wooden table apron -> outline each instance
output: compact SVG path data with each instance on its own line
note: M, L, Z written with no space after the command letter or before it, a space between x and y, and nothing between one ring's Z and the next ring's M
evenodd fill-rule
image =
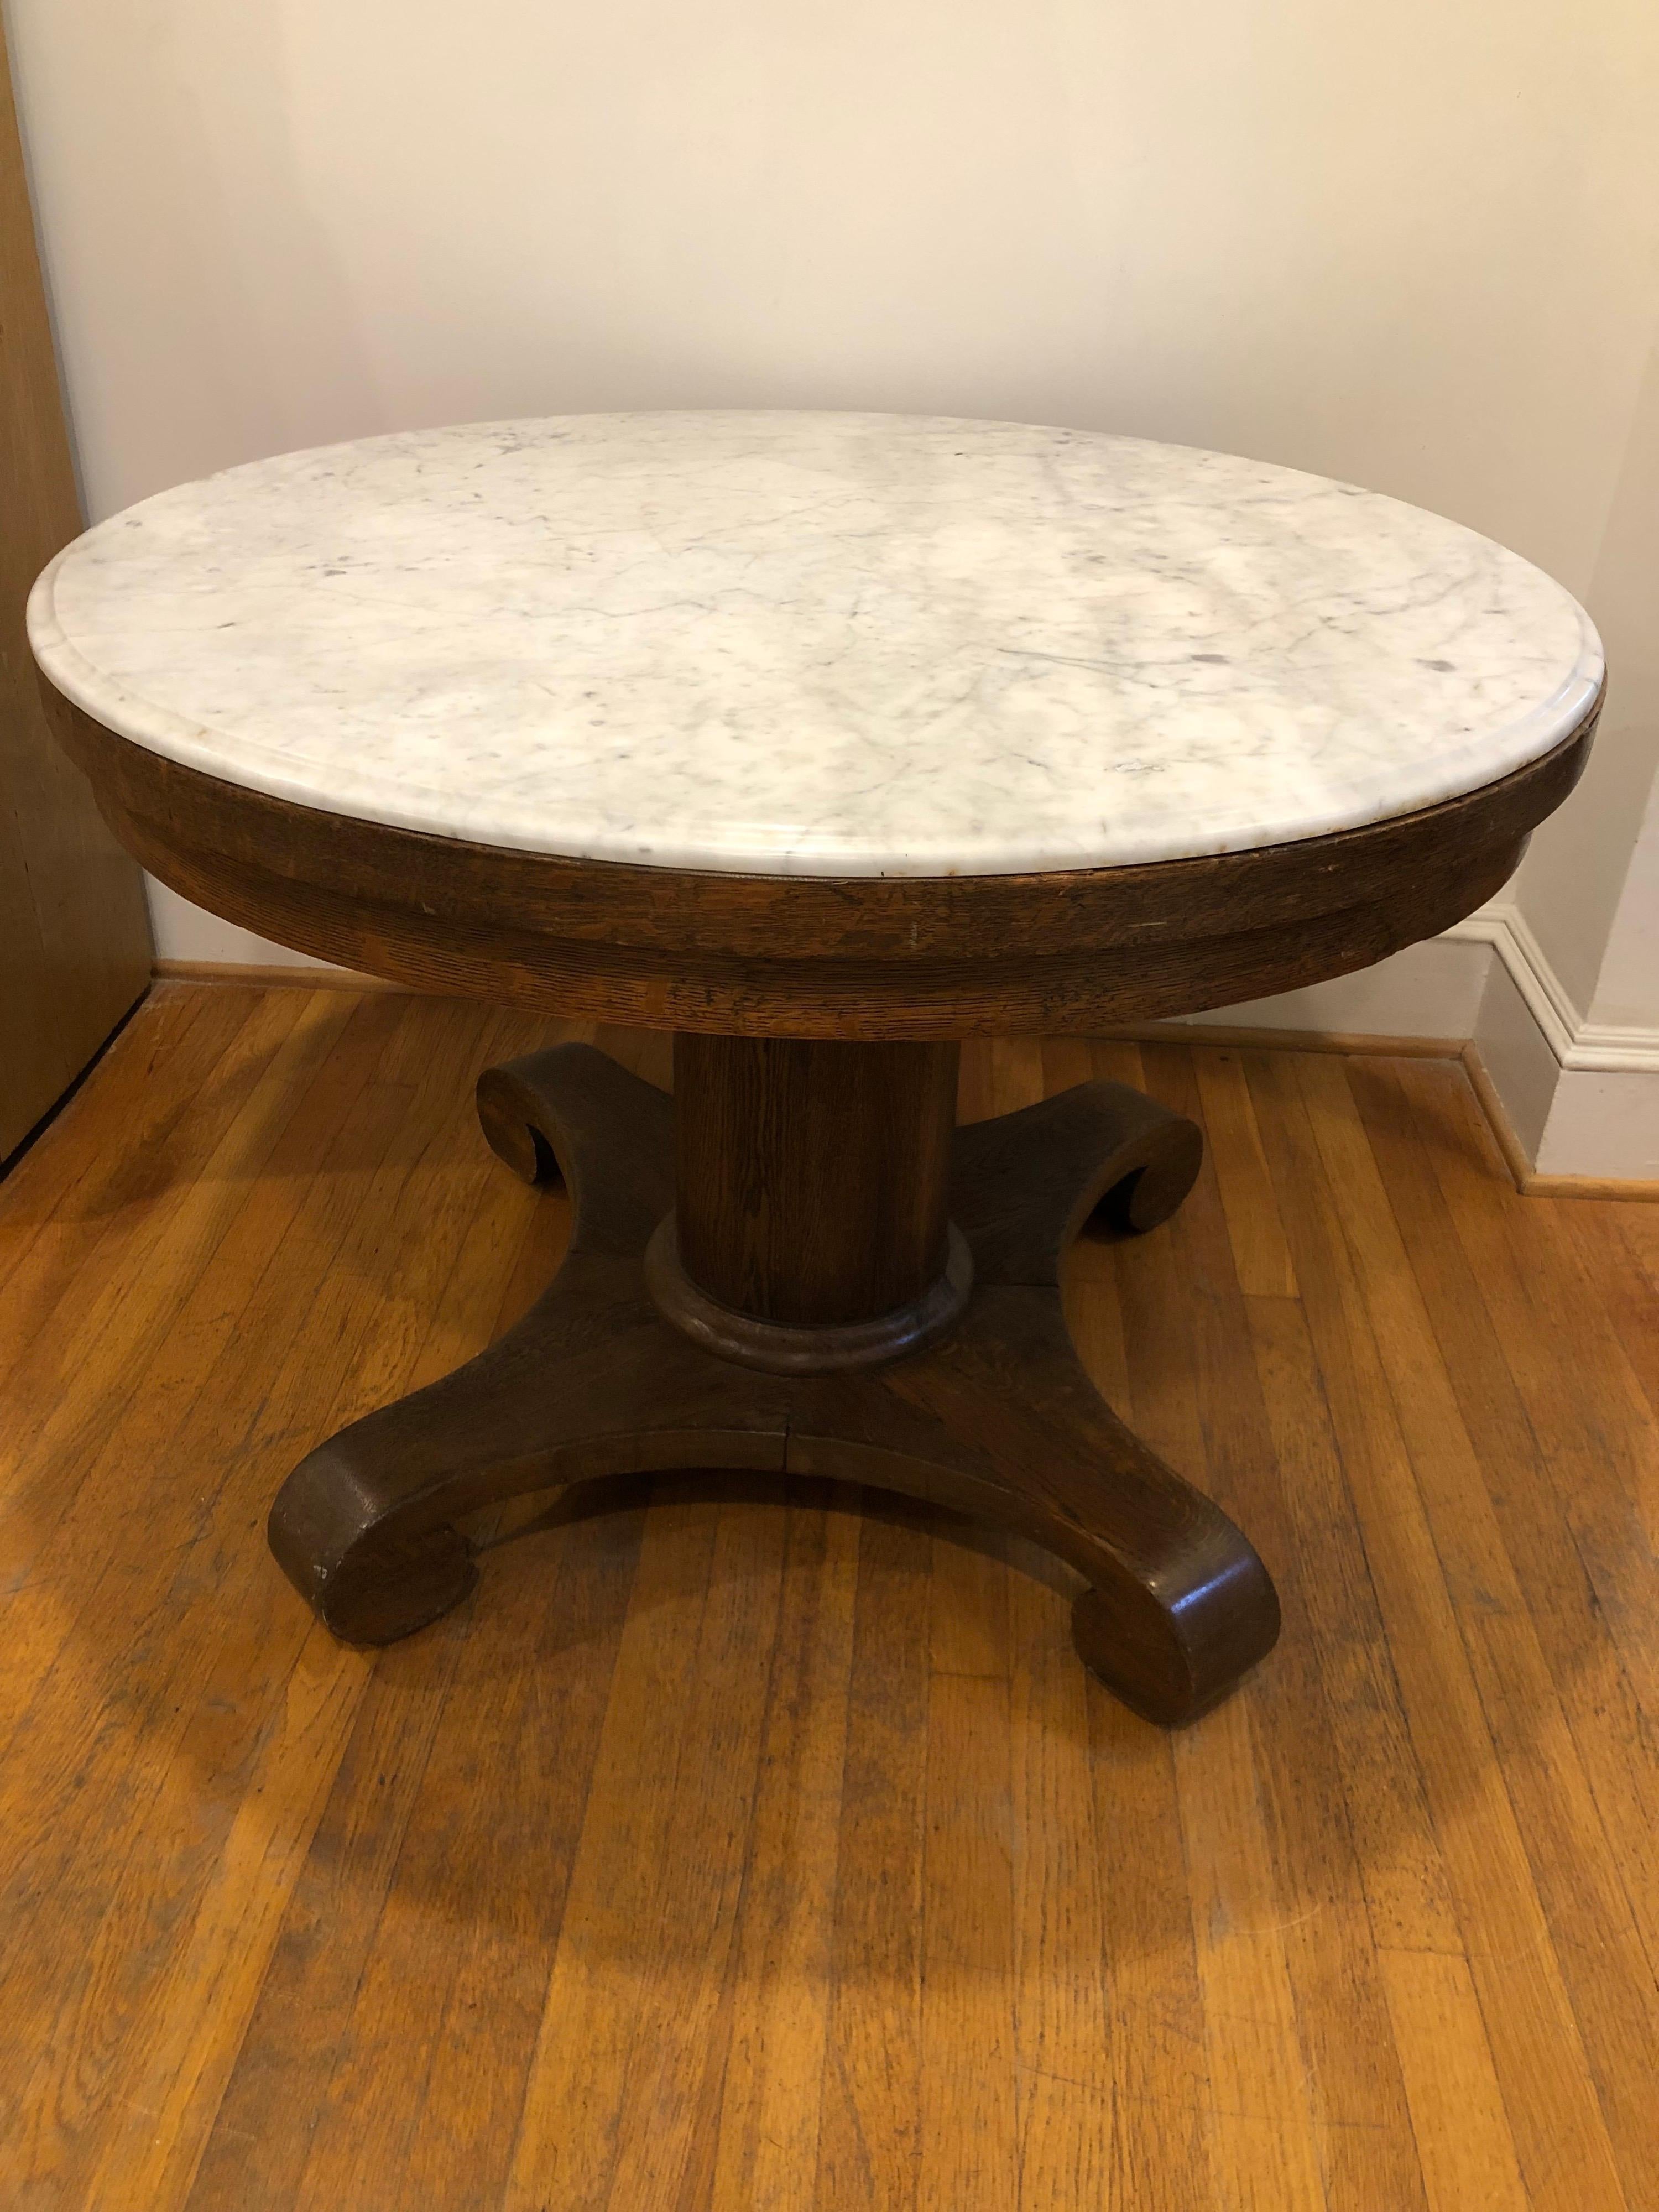
M368 1644L406 1635L459 1601L477 1576L456 1519L495 1498L625 1471L720 1466L837 1477L950 1504L1036 1536L1085 1577L1073 1621L1083 1659L1136 1711L1170 1724L1203 1712L1273 1645L1279 1613L1270 1577L1243 1534L1116 1421L1079 1366L1060 1310L1063 1252L1091 1213L1130 1235L1167 1219L1196 1177L1202 1143L1194 1125L1125 1086L1093 1083L996 1121L952 1129L957 1041L972 1033L1080 1033L1232 1003L1352 971L1448 927L1496 892L1583 769L1600 706L1540 758L1470 793L1360 829L1212 857L1052 873L922 878L754 876L629 866L474 845L297 805L182 766L108 731L46 687L54 720L118 836L147 867L186 897L295 949L406 983L582 1018L676 1031L674 1099L582 1045L562 1046L485 1074L478 1095L485 1136L520 1174L568 1185L574 1216L566 1261L526 1321L455 1374L330 1438L295 1469L272 1508L270 1542L289 1576L337 1634Z

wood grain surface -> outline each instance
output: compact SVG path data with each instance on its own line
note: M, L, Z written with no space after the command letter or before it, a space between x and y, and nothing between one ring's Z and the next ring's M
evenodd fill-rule
M725 874L570 860L446 839L295 805L180 765L110 732L45 686L63 744L88 773L110 824L143 863L182 895L288 947L392 980L557 1015L725 1036L952 1040L968 1034L1083 1032L1229 1005L1355 970L1443 929L1492 896L1516 870L1532 829L1570 794L1587 758L1601 702L1551 752L1475 792L1357 830L1233 854L1121 867L1002 876L822 878Z
M569 1031L454 1002L164 986L142 1010L64 1115L0 1187L0 2203L58 2212L620 2207L1122 2207L1126 2212L1651 2208L1659 2160L1659 1210L1516 1196L1456 1063L1162 1044L987 1042L963 1051L961 1110L981 1117L1095 1076L1139 1085L1206 1127L1206 1164L1174 1221L1144 1240L1074 1247L1066 1311L1094 1376L1151 1443L1251 1530L1276 1572L1287 1620L1279 1650L1229 1704L1175 1739L1133 1718L1076 1663L1064 1573L1025 1545L920 1509L754 1475L613 1489L602 1512L504 1511L479 1595L412 1640L374 1656L337 1648L271 1567L262 1518L294 1458L345 1420L453 1367L529 1306L560 1255L563 1201L517 1183L479 1141L470 1079ZM661 1041L597 1039L660 1082Z
M675 1214L679 1261L699 1287L729 1308L784 1324L864 1322L919 1297L944 1271L958 1064L956 1044L859 1044L681 1036L675 1042Z

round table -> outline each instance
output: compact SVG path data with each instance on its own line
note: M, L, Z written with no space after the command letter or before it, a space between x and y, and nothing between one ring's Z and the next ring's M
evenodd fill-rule
M487 1072L477 1100L488 1141L521 1175L568 1184L574 1226L559 1275L525 1321L452 1376L320 1443L284 1484L270 1521L277 1560L337 1635L371 1644L408 1634L458 1601L477 1573L456 1519L509 1494L627 1471L715 1467L835 1477L945 1504L1033 1535L1087 1578L1073 1616L1080 1656L1127 1703L1165 1723L1202 1712L1272 1646L1279 1615L1268 1572L1242 1532L1117 1422L1076 1361L1060 1310L1061 1257L1086 1218L1136 1235L1167 1218L1200 1170L1198 1129L1133 1090L1094 1082L998 1120L954 1128L957 1040L976 1031L1076 1032L1226 1004L1353 970L1451 924L1497 890L1582 769L1601 696L1601 647L1572 599L1528 563L1453 523L1349 486L1226 455L1054 428L878 416L689 413L583 416L397 434L260 462L155 497L87 532L40 577L29 622L64 736L119 836L184 896L295 948L409 983L676 1033L672 1097L580 1043Z

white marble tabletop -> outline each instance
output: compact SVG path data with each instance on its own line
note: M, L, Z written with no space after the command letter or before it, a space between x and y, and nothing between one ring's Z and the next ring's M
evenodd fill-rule
M44 572L28 608L34 653L57 686L110 729L185 764L304 805L457 838L561 854L733 872L860 876L1069 869L1238 850L1367 823L1476 788L1547 750L1583 715L1602 675L1599 640L1576 601L1540 570L1462 526L1381 495L1259 462L1106 434L963 420L777 412L598 415L396 434L264 460L161 494L90 530Z

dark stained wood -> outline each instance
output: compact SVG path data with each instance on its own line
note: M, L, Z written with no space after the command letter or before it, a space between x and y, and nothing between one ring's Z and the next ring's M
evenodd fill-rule
M660 1314L704 1349L726 1359L776 1374L823 1373L880 1365L941 1340L957 1323L971 1296L974 1272L971 1251L955 1224L946 1224L941 1271L915 1297L866 1320L822 1322L778 1322L735 1310L712 1297L694 1282L680 1261L674 1216L670 1214L648 1242L643 1261L646 1285Z
M37 573L82 526L4 45L0 26L0 1161L7 1157L80 1073L149 983L150 939L140 873L105 826L83 777L53 740L24 631L25 604Z
M645 1253L646 1280L659 1310L710 1352L774 1372L803 1373L878 1364L938 1340L957 1322L970 1294L974 1266L967 1244L947 1219L960 1047L945 1044L682 1036L674 1044L676 1201Z
M452 841L293 805L179 765L116 736L50 692L62 741L90 776L108 821L131 852L182 894L299 951L395 980L562 1014L688 1032L870 1039L951 1037L988 1032L1082 1031L1237 1002L1362 968L1465 915L1508 880L1533 827L1567 796L1583 769L1601 702L1553 751L1495 783L1416 813L1334 835L1205 859L1035 875L842 879L718 874L566 860Z
M675 1045L676 1224L678 1259L695 1285L726 1307L775 1322L829 1324L870 1320L919 1297L944 1272L959 1053L955 1044L859 1044L679 1036Z
M1151 1229L1178 1205L1195 1174L1200 1145L1191 1125L1121 1085L1089 1085L963 1133L957 1145L952 1204L975 1259L975 1294L956 1333L928 1350L860 1374L764 1374L710 1354L661 1315L647 1286L641 1255L673 1199L673 1102L590 1047L566 1044L484 1079L486 1129L519 1172L543 1177L556 1162L574 1207L570 1245L555 1284L519 1325L448 1378L356 1423L312 1452L285 1484L270 1516L270 1544L291 1581L337 1636L368 1645L403 1637L448 1609L470 1589L477 1571L456 1521L488 1504L527 1492L640 1471L715 1466L860 1481L1000 1522L1054 1551L1088 1580L1074 1609L1074 1636L1085 1662L1137 1711L1166 1723L1188 1722L1223 1696L1274 1641L1279 1612L1267 1571L1236 1527L1113 1418L1076 1359L1060 1310L1058 1269L1067 1237L1102 1200L1126 1226ZM532 1139L510 1127L509 1109L533 1116ZM932 1107L938 1071L915 1093Z

